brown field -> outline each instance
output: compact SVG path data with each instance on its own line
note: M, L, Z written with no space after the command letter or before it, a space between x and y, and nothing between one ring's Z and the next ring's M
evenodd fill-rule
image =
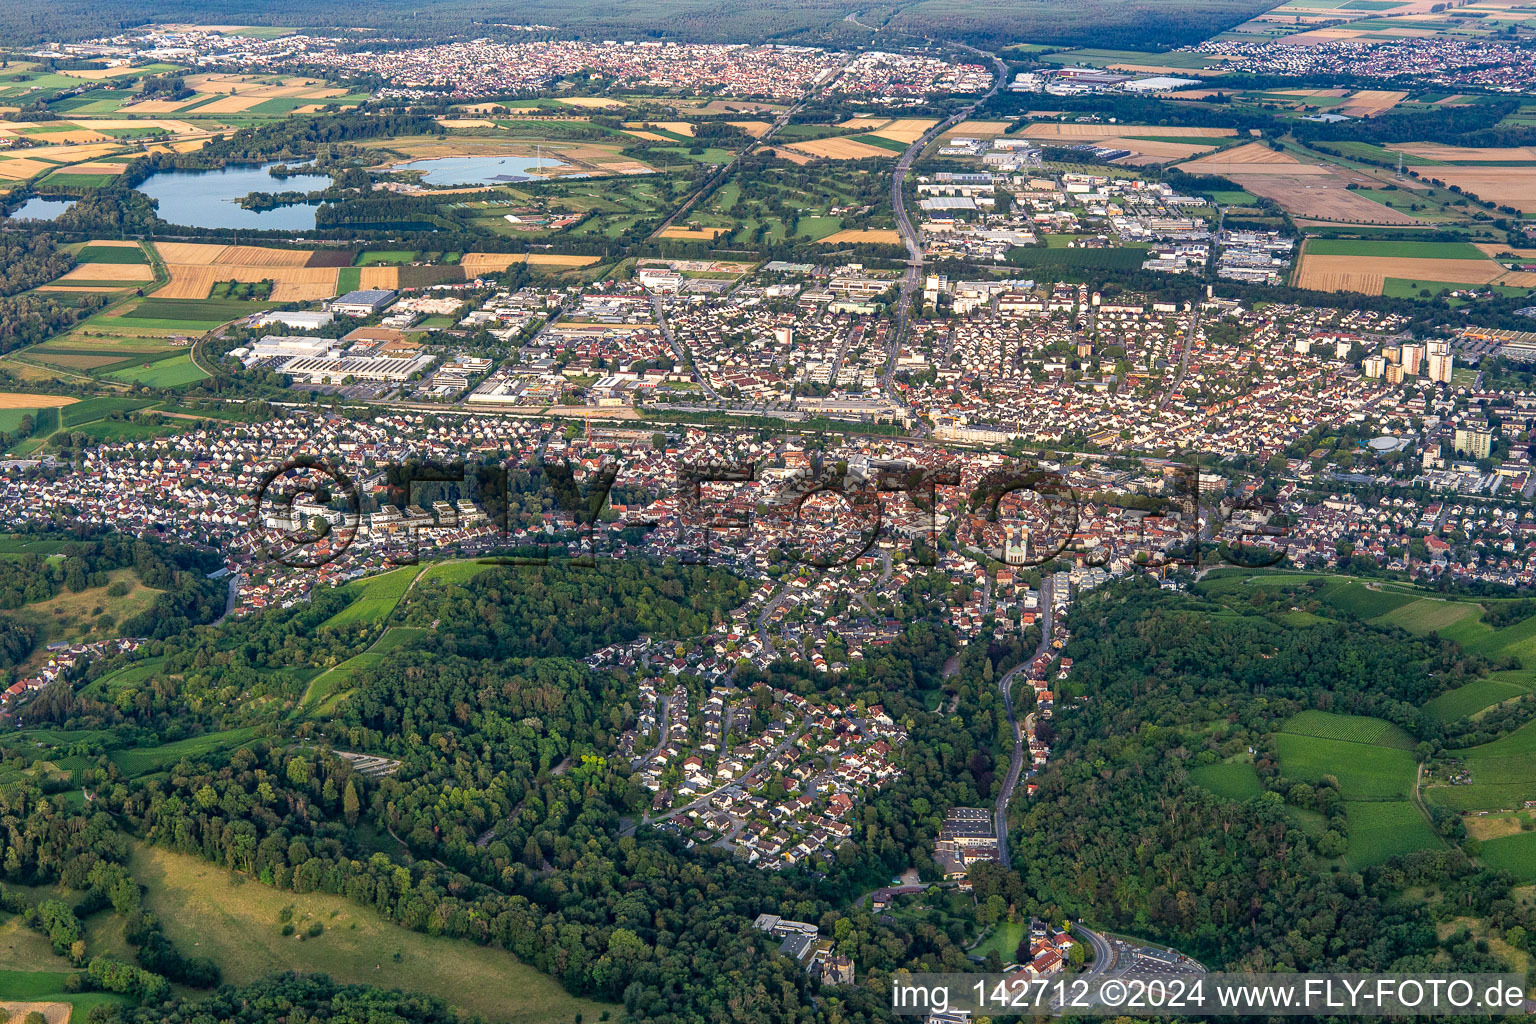
M71 397L52 395L0 392L0 409L37 408L55 408L73 404L79 400Z
M0 1002L0 1016L9 1024L21 1024L31 1012L41 1013L49 1024L68 1024L72 1009L71 1004L60 1002L7 1002Z
M399 287L399 266L377 266L360 268L359 289L394 289Z
M91 246L102 247L127 248L140 248L140 242L130 240L96 239L86 243Z
M42 143L47 147L69 144L98 143L109 141L112 137L88 128L68 129L35 135L22 130L31 127L31 123L21 122L12 127L0 127L0 136L8 137L25 138Z
M945 139L956 136L973 137L994 137L1004 135L1013 122L999 121L965 120L942 134L940 138Z
M798 165L808 164L812 158L805 154L787 148L779 147L769 149L775 157L785 159Z
M1390 109L1407 97L1407 93L1402 91L1378 90L1361 90L1348 97L1345 103L1336 108L1337 112L1346 116L1367 117L1376 116Z
M1449 259L1382 257L1365 257L1350 255L1313 255L1304 252L1296 278L1299 287L1328 291L1354 291L1366 294L1380 294L1385 278L1398 278L1412 281L1443 282L1483 285L1497 282L1517 285L1521 282L1503 280L1512 276L1536 280L1536 275L1511 275L1501 266L1493 261Z
M1319 221L1346 223L1412 225L1420 223L1410 215L1376 202L1347 188L1350 183L1357 183L1357 177L1331 172L1326 168L1310 168L1298 164L1295 174L1228 173L1229 178L1253 194L1273 200L1294 216Z
M891 118L881 115L857 114L836 125L840 128L855 129L863 131L873 131L887 126L893 123Z
M230 246L219 244L168 242L155 243L155 247L163 261L169 264L210 264Z
M625 130L625 134L647 141L669 141L667 137L651 132L639 130Z
M901 237L899 232L893 229L843 229L820 240L820 244L855 243L870 243L901 244Z
M619 101L611 99L594 97L571 97L558 99L557 102L573 106L592 108L602 108L622 105Z
M1473 243L1477 248L1492 258L1497 258L1503 253L1511 253L1516 257L1523 260L1536 259L1536 248L1522 247L1518 248L1500 243Z
M141 282L150 281L154 278L153 268L147 264L113 264L81 263L57 280L65 282L73 280Z
M477 118L455 118L440 117L436 119L439 124L447 128L494 128L499 127L495 121Z
M720 235L727 233L728 229L724 228L705 228L695 229L679 226L670 226L659 232L658 237L692 240L712 241Z
M643 128L645 124L650 124L660 129L691 137L695 135L695 126L692 122L682 121L646 121L644 122L626 122L624 127L632 127Z
M1028 125L1020 134L1025 137L1039 139L1059 139L1077 141L1092 141L1100 139L1123 139L1129 136L1143 135L1162 137L1187 138L1231 137L1236 135L1236 129L1192 126L1127 125L1038 123ZM1243 146L1231 151L1235 153L1251 147Z
M791 148L818 158L835 159L862 159L872 157L895 158L898 154L893 151L861 142L851 137L835 137L795 143Z
M266 95L252 94L227 95L221 98L199 106L197 112L211 114L229 114L243 112L274 97Z
M1308 168L1317 173L1327 173L1327 169L1303 164L1295 157L1288 153L1275 151L1265 144L1256 142L1241 145L1182 165L1182 169L1192 173L1225 174L1226 170L1234 168L1255 173L1265 173L1270 167L1277 173L1309 173Z
M1531 146L1488 148L1460 147L1428 142L1409 143L1385 145L1385 149L1452 163L1479 162L1536 161L1536 147ZM1426 167L1421 173L1438 177L1438 170Z
M64 76L96 81L133 74L138 70L130 66L117 67L65 70L58 72Z
M730 121L726 123L742 130L754 139L762 137L771 126L768 122L749 120L742 121Z
M938 123L936 119L898 119L870 133L891 140L910 144L914 142Z
M1456 186L1482 200L1512 207L1523 212L1536 210L1536 167L1497 167L1447 166L1426 168L1424 174Z
M1342 28L1329 28L1310 30L1284 37L1276 41L1282 45L1305 46L1318 45L1324 43L1358 38L1366 33L1362 30L1354 30Z
M1104 140L1104 145L1131 150L1132 156L1121 158L1118 162L1130 165L1165 163L1182 160L1212 151L1215 147L1209 144L1169 142L1148 140L1112 138Z
M250 246L230 246L196 243L157 243L157 248L171 276L171 281L154 294L161 298L206 298L215 283L222 281L259 282L265 280L273 281L272 301L310 301L335 297L339 267L305 267L312 254L309 250L290 250Z
M56 165L39 160L26 158L11 158L0 160L0 179L19 180L33 177L48 170L54 169Z
M312 255L312 250L295 250L250 246L229 246L212 261L215 265L239 265L257 267L305 267Z
M62 173L79 174L108 174L115 175L123 173L127 168L127 164L122 162L100 161L94 161L69 166L62 169Z
M516 254L466 252L460 262L467 276L474 276L487 272L502 272L515 263L527 262L531 265L541 265L571 267L583 267L598 263L600 257L546 253Z

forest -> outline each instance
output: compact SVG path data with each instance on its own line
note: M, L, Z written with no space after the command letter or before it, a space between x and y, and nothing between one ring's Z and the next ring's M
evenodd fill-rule
M819 673L798 662L741 670L734 681L762 709L774 690L882 704L912 735L900 752L903 777L859 810L853 839L824 864L770 872L634 823L652 799L612 750L636 714L636 669L593 670L584 660L600 647L640 637L685 639L709 631L746 597L742 580L706 567L631 560L595 570L555 563L424 575L389 619L412 637L357 674L331 711L304 715L302 666L330 666L371 642L378 625L340 615L355 595L333 589L291 609L184 630L150 643L125 664L159 658L153 673L115 676L125 661L93 668L90 681L114 680L109 697L75 693L68 725L89 730L75 746L91 809L73 812L24 781L0 785L0 883L30 886L55 882L77 895L33 907L0 895L84 969L78 984L132 994L136 1007L99 1009L92 1024L183 1019L195 1011L165 987L213 984L219 968L175 947L143 913L123 852L131 840L202 858L276 890L339 895L409 930L499 947L555 978L572 994L622 1003L625 1015L648 1022L881 1020L895 969L974 970L964 948L983 908L1085 920L1171 943L1214 966L1309 970L1503 969L1494 954L1461 931L1441 940L1430 921L1474 916L1521 949L1536 926L1505 874L1476 867L1453 842L1357 871L1329 868L1348 828L1335 787L1287 779L1271 740L1278 723L1305 709L1379 717L1420 738L1436 735L1422 703L1491 669L1451 642L1345 620L1296 631L1276 625L1277 605L1163 592L1137 578L1081 596L1071 613L1073 681L1043 733L1054 745L1037 797L1016 807L1010 835L1017 869L975 868L976 909L943 903L913 914L875 915L853 899L910 866L935 879L931 850L944 809L990 803L1006 767L1012 737L994 680L1033 648L1039 633L964 647L923 609L945 597L933 581L915 581L892 612L904 632L846 673ZM821 991L750 924L763 911L815 922L859 965L860 985ZM389 1005L427 1021L445 1012L432 1001L333 986L327 979L281 976L213 996L216 1012L245 1020L229 1000L333 999L358 1008ZM188 753L159 772L131 775L112 754L242 727L245 742ZM1262 793L1239 803L1201 788L1190 773L1251 749ZM136 962L110 958L80 943L80 920L109 910L123 916ZM400 762L386 777L359 773L340 751L368 751ZM685 672L677 680L698 695L707 684ZM1319 829L1302 828L1296 811L1318 816Z

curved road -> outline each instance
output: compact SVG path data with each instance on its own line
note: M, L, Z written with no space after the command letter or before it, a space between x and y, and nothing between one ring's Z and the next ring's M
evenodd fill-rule
M1025 748L1024 736L1026 730L1022 730L1014 712L1011 696L1011 688L1014 678L1028 667L1032 660L1048 649L1052 630L1052 579L1048 576L1042 579L1040 588L1042 612L1041 639L1030 659L1009 670L999 681L999 690L1013 732L1014 746L1010 768L1003 787L997 798L994 823L998 846L999 861L1005 868L1012 867L1007 841L1007 813L1009 804L1022 772ZM1026 727L1032 726L1033 713L1026 717Z

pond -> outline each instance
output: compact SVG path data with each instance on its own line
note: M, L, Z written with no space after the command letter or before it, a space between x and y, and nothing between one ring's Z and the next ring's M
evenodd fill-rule
M532 169L559 168L568 165L551 158L542 158L487 156L469 156L421 159L394 166L394 171L422 171L422 183L430 185L449 186L542 180L540 176L529 173Z
M75 200L53 199L35 197L29 199L9 214L9 219L27 219L45 221L52 221L75 204Z
M251 193L313 192L329 187L331 180L328 175L302 174L279 177L270 172L276 163L258 166L231 166L215 171L174 170L157 172L138 186L139 191L158 201L158 214L165 222L180 226L261 230L313 230L316 226L316 206L303 202L260 211L243 209L237 201Z

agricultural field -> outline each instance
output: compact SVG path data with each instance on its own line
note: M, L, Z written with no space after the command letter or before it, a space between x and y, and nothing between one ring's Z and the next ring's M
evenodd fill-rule
M254 727L204 735L151 747L120 748L109 752L109 758L125 776L133 778L169 769L185 758L195 758L239 747L256 739L257 733Z
M1461 750L1447 751L1447 755L1459 759L1471 776L1471 784L1431 786L1425 789L1425 796L1430 802L1459 811L1501 810L1521 807L1526 800L1536 799L1536 722L1531 722L1492 742Z
M1295 286L1323 291L1352 291L1367 294L1382 294L1388 278L1416 282L1452 282L1458 285L1501 285L1522 289L1536 287L1536 274L1512 271L1468 242L1421 242L1327 239L1309 239L1304 243L1294 278Z
M1516 670L1492 673L1487 677L1446 692L1425 706L1441 722L1450 723L1476 714L1505 701L1513 699L1536 690L1536 670Z
M421 566L411 565L347 584L342 590L354 598L348 606L322 623L320 627L380 622L389 616L421 571Z
M1291 718L1275 737L1283 772L1289 778L1313 783L1328 775L1337 780L1346 811L1349 839L1344 861L1355 869L1384 862L1392 856L1435 847L1440 843L1411 799L1416 784L1417 764L1409 749L1413 741L1406 733L1379 719L1305 711Z
M340 896L282 891L191 856L136 845L129 864L134 877L147 886L146 906L160 918L167 934L178 946L215 959L228 983L245 984L274 972L297 970L322 972L341 982L396 987L440 997L461 1013L476 1015L493 1024L537 1024L580 1017L595 1022L605 1013L615 1017L623 1008L570 996L552 978L518 962L511 954L463 940L434 937L407 930ZM280 914L287 907L303 935L314 922L323 926L322 935L300 942L282 935Z
M1244 801L1262 793L1263 789L1252 761L1228 761L1221 763L1197 767L1190 770L1190 776L1196 784L1218 796L1237 801Z
M1510 872L1517 880L1526 883L1536 882L1536 831L1513 834L1483 841L1478 858L1486 867Z

